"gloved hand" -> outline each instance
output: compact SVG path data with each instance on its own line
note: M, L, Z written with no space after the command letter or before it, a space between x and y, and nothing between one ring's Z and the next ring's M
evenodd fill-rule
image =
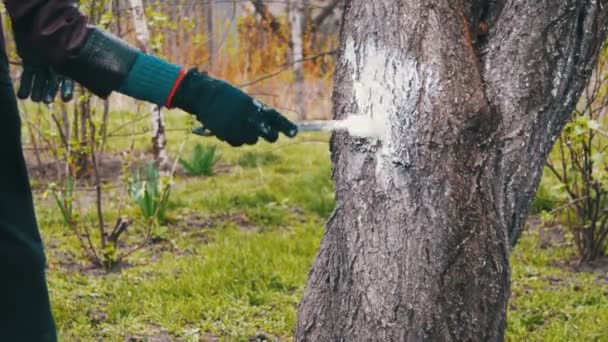
M48 65L41 60L31 48L21 32L15 30L14 34L17 51L22 60L23 67L23 71L21 75L19 89L17 93L18 98L25 99L29 97L32 101L37 102L43 101L44 103L49 104L53 102L59 89L62 97L61 98L64 102L68 102L73 98L74 86L74 82L58 74Z
M224 81L212 78L205 73L200 73L195 69L191 69L186 75L178 87L172 102L173 106L195 115L204 126L208 130L219 139L228 143L233 146L240 146L244 144L254 145L261 137L270 142L276 142L281 132L289 137L294 137L298 131L297 127L277 111L267 106Z

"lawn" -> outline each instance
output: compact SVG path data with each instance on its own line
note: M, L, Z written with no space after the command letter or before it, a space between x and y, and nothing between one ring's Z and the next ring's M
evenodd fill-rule
M153 244L129 258L127 263L107 274L88 267L79 253L78 242L62 224L60 212L42 190L36 192L36 205L49 260L49 283L56 320L62 341L164 341L235 340L290 340L294 327L298 302L302 294L308 271L321 238L324 223L334 207L327 135L306 133L293 141L284 139L277 145L264 144L238 149L231 149L208 138L193 137L180 130L169 134L169 152L174 157L186 141L181 155L188 155L196 143L216 144L222 159L212 177L189 177L179 172L176 177L168 211L168 222L156 232ZM512 257L512 290L507 337L508 341L608 341L608 269L575 270L570 265L575 252L558 228L541 228L534 224L524 234ZM127 148L134 139L137 149L144 150L149 137L126 135L110 140L108 151L115 154ZM103 197L109 223L113 220L121 190L109 187ZM90 193L79 193L83 215L94 217ZM124 213L135 220L129 239L135 239L140 224L135 207L128 205ZM168 115L168 127L187 127L187 121L182 114ZM119 127L130 119L118 116L112 126ZM35 186L43 190L48 180L34 179Z

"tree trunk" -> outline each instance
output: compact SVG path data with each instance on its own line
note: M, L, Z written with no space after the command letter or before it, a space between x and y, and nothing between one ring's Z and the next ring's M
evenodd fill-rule
M152 139L152 146L155 164L162 171L170 170L171 166L166 149L165 125L161 107L153 105L151 109ZM150 53L150 49L149 45L150 35L149 29L146 20L144 8L142 0L129 0L133 16L134 28L137 42L140 48L146 53Z
M293 64L294 78L295 109L297 110L298 118L302 122L306 117L306 111L304 75L304 66L302 62L303 58L303 34L304 20L306 8L305 7L306 3L301 0L291 0L288 7L291 26L291 63Z
M351 114L371 116L384 130L379 139L350 137L345 133L334 134L331 144L337 206L329 221L301 303L295 337L297 341L496 341L504 338L509 287L509 251L521 231L547 155L570 114L591 71L606 34L608 0L519 1L349 0L346 5L341 36L341 53L335 77L334 116L340 120Z
M206 25L207 37L208 62L208 69L212 69L215 64L216 51L215 42L215 32L214 25L215 27L214 14L214 5L212 0L207 3L203 4L204 14L204 20Z

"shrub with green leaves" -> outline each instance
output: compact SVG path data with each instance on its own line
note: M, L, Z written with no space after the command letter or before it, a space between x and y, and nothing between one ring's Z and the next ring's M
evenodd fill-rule
M595 72L594 77L572 118L559 137L547 163L548 174L542 180L541 187L544 191L544 198L557 202L554 210L542 212L542 216L547 220L557 219L569 229L582 262L591 261L605 254L608 234L608 124L603 114L608 107L606 94L608 89L604 73L606 60L604 56Z
M205 145L197 144L194 148L190 160L178 159L187 174L194 175L204 175L209 176L213 174L214 167L219 161L221 159L219 154L217 153L217 149L215 145Z
M72 232L79 242L83 252L89 262L98 267L108 270L124 259L130 253L126 252L121 253L118 246L119 240L126 231L130 223L128 219L122 217L118 219L115 226L110 232L106 231L106 226L101 219L94 224L81 215L80 211L74 208L76 185L73 177L68 177L65 186L60 186L54 183L50 184L45 196L51 193L62 215L64 225L70 228ZM93 242L96 237L97 243ZM101 206L100 201L97 206Z

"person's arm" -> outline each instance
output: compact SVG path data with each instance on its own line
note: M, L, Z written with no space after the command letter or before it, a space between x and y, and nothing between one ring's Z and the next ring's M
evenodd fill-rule
M277 140L279 131L291 137L297 135L297 127L276 111L267 107L227 83L199 73L194 69L187 71L183 68L156 57L145 54L113 35L93 26L88 25L86 16L79 11L74 0L4 0L15 29L25 34L27 40L43 60L47 61L57 71L81 84L98 96L104 98L114 91L142 100L168 107L177 107L195 115L218 138L235 146L257 143L259 136L272 142Z

